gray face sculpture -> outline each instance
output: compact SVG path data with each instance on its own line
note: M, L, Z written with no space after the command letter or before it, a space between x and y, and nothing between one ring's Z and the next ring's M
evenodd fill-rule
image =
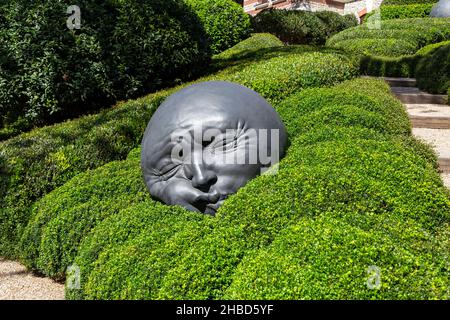
M220 81L212 81L192 85L175 93L165 100L154 114L146 129L142 143L141 164L146 184L151 194L167 204L180 205L192 211L198 211L213 215L228 196L234 193L251 179L279 161L283 154L287 141L286 129L275 110L256 92L237 84Z
M450 0L440 0L433 8L430 14L430 18L431 17L441 18L450 17Z

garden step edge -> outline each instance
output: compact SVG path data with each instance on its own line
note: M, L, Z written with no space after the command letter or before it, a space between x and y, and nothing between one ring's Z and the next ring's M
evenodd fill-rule
M413 87L391 87L392 92L402 103L409 104L440 104L445 105L447 102L447 95L443 95L431 94L421 91L417 88Z

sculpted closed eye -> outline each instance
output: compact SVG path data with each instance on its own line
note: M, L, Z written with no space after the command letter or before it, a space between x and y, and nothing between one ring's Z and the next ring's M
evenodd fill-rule
M161 177L166 180L174 176L178 171L181 166L179 165L172 165L172 166L164 168L165 169L161 170Z

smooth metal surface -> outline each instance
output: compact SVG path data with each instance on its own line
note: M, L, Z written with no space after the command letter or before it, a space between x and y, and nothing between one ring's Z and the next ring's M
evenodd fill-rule
M177 92L166 99L153 115L144 134L142 143L141 164L146 184L151 195L168 204L183 206L189 210L202 212L213 215L229 195L233 194L250 180L275 163L283 156L287 141L286 130L279 116L270 104L256 92L238 84L222 81L212 81L192 85ZM272 155L270 164L264 155ZM224 162L224 157L235 160ZM262 133L267 132L267 137Z
M433 8L430 14L430 18L431 17L441 18L450 17L450 0L440 0Z

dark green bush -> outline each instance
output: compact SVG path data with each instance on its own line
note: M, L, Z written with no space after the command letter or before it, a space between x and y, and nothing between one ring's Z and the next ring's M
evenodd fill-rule
M276 47L283 46L283 42L273 35L268 33L256 33L251 35L248 39L244 40L232 47L213 57L213 61L214 60L239 59L247 54L256 50L265 49Z
M448 89L450 88L450 44L448 44L439 48L421 59L417 66L416 75L418 87L431 93L446 94Z
M358 25L358 21L354 15L350 14L343 16L335 12L329 11L318 11L313 14L323 21L326 27L325 31L326 33L326 39L339 32L349 28L354 27Z
M287 122L292 143L276 174L263 175L253 180L226 201L215 219L184 222L185 217L177 207L162 206L155 208L152 201L139 204L110 217L99 224L82 243L75 264L80 266L82 277L82 290L67 290L69 299L219 299L223 298L278 299L364 298L393 299L411 299L448 298L448 246L443 240L449 235L450 203L440 179L430 162L413 150L403 139L410 139L404 129L390 131L373 123L384 121L387 127L397 120L384 116L397 110L400 123L407 123L407 116L390 94L388 86L381 81L357 79L331 89L307 90L294 96L279 109L298 115L298 123ZM327 112L331 109L342 111L333 125L324 121L302 131L301 123L310 115L311 124L321 110ZM380 290L367 289L367 268L373 265L379 267L382 273ZM367 95L369 99L357 98L351 109L346 106L352 91ZM345 112L350 111L350 117L357 109L368 118L345 119ZM325 102L334 107L321 106ZM297 101L307 101L300 106Z
M131 97L157 89L180 79L187 79L205 66L209 58L209 51L204 40L205 36L202 26L195 14L181 1L167 0L100 1L84 0L77 2L82 14L82 25L80 30L70 31L65 23L68 17L65 13L71 2L42 0L36 1L8 1L1 2L0 9L2 14L0 40L6 56L0 60L0 111L0 127L17 126L16 120L26 119L21 127L26 128L32 125L40 125L56 120L69 118L107 105L114 100Z
M182 87L161 91L138 100L132 100L99 114L36 130L11 139L0 144L0 174L4 183L0 190L0 254L9 257L17 256L17 244L30 216L30 208L32 204L79 173L101 166L111 161L124 159L130 150L139 145L147 123L153 112L167 95ZM228 80L243 84L257 91L272 102L281 101L285 95L304 88L333 84L353 77L358 73L354 63L342 55L335 54L328 51L311 53L311 47L298 47L282 48L278 50L263 51L267 54L256 54L248 60L243 60L216 74L199 79L198 81L217 80Z
M250 19L248 15L244 13L243 8L231 0L218 0L214 1L206 0L184 0L193 10L198 16L210 40L212 52L216 54L221 52L233 46L250 35Z
M331 12L320 12L316 13L299 10L280 10L270 9L264 11L253 17L252 21L253 29L257 32L265 32L274 34L281 40L288 44L324 44L327 38L333 34L352 26L358 25L355 18L343 17L338 14Z

